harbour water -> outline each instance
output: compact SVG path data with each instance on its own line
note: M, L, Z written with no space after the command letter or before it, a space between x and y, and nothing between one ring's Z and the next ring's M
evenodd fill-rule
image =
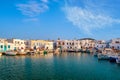
M51 54L43 55L25 56L0 56L0 80L120 80L120 65L119 65L115 63L111 63L108 61L98 61L98 59L91 54L83 53L61 53L63 54L55 55Z

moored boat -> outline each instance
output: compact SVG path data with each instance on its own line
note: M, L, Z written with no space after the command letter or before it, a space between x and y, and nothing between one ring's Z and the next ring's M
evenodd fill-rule
M109 61L112 62L116 62L117 56L116 54L112 54L109 58Z
M98 57L98 53L96 51L93 55L96 57Z
M26 55L26 52L23 50L19 50L17 54L20 55Z
M98 59L101 60L109 60L109 59L108 55L100 53L98 55Z
M5 54L9 56L15 56L17 53L18 52L10 51L6 51Z

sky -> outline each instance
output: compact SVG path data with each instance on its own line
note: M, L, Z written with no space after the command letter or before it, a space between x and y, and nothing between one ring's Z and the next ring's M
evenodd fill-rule
M120 38L120 0L1 0L0 3L0 38L12 38L31 39L46 39L55 40L59 38L62 39L73 39L88 38L86 37L93 38L99 40L108 40L114 38Z

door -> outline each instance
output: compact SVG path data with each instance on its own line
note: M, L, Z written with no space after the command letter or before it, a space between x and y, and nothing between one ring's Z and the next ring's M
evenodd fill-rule
M7 46L5 44L4 49L4 51L7 51Z

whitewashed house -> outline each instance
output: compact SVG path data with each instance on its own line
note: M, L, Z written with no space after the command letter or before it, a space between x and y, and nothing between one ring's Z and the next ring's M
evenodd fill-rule
M107 45L105 41L103 40L98 40L97 42L96 40L95 47L99 49L103 49L106 48Z
M9 50L14 50L14 44L7 41L7 39L0 39L0 52L5 52Z
M60 48L62 48L62 50L74 50L81 49L81 45L79 40L57 40L56 42L56 46Z
M17 50L26 49L25 41L26 42L25 40L17 39L8 39L6 40L10 43L13 43L14 45L14 50Z
M110 40L109 47L112 48L119 50L120 50L120 38L118 38Z

